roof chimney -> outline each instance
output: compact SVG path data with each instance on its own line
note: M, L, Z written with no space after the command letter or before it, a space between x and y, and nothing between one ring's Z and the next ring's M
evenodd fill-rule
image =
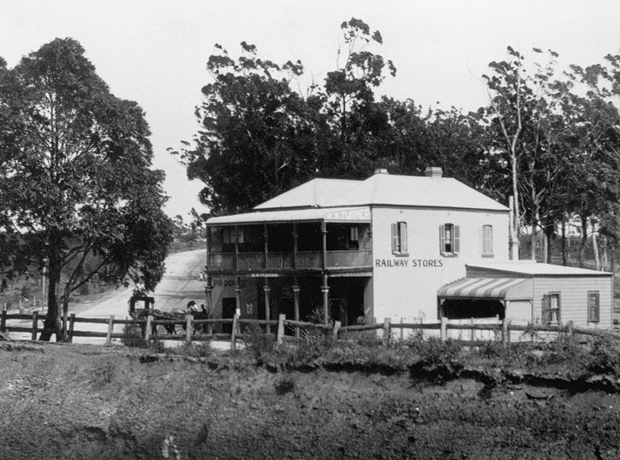
M389 174L387 170L388 169L382 168L378 168L380 169L375 169L374 174Z
M430 166L425 169L425 175L426 177L437 178L441 178L443 173L442 168L440 167L430 167Z

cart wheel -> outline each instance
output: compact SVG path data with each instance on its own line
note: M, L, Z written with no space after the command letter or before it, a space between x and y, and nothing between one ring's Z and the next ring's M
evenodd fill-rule
M185 323L182 324L178 323L174 325L175 327L175 334L177 335L181 335L185 334L185 329L186 331L185 324Z

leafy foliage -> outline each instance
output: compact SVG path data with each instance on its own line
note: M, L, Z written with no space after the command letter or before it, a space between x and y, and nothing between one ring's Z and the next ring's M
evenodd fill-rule
M142 110L135 102L117 99L98 76L79 43L71 39L56 39L27 56L13 69L0 68L0 199L3 204L0 210L0 242L1 264L11 269L34 264L42 268L47 265L49 281L48 304L45 338L56 331L60 302L66 307L70 294L98 273L113 282L124 285L135 284L141 290L151 291L161 278L172 233L170 221L161 210L165 200L161 185L164 173L151 169L152 149L149 139L150 132ZM70 267L69 273L59 300L61 272Z
M377 98L375 92L387 77L397 75L394 64L373 51L383 43L383 35L358 18L341 23L342 39L335 70L328 72L323 82L313 82L304 95L291 89L305 71L300 61L279 64L258 57L256 46L243 42L241 57L233 58L218 44L219 53L210 57L207 66L214 81L203 87L204 101L196 112L201 127L191 145L188 141L178 154L187 166L189 179L200 179L205 185L200 198L214 216L244 211L314 177L366 179L376 168L387 168L391 173L421 175L427 166L441 166L447 176L453 177L508 205L509 195L515 198L517 212L513 228L520 229L543 229L550 243L558 224L577 217L584 223L584 246L587 223L604 221L603 232L613 244L620 186L620 116L616 105L620 94L620 56L607 55L604 63L560 72L555 51L535 48L527 55L509 46L505 60L491 62L485 80L490 99L489 105L469 114L457 109L423 109L410 99L401 102L389 97ZM534 259L536 245L531 244L531 255Z

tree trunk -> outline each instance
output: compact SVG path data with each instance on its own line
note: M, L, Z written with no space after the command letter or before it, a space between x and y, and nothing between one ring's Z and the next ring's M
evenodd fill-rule
M60 283L61 273L61 248L62 238L55 234L51 234L48 239L50 248L48 272L48 290L47 294L48 304L47 315L44 324L44 328L38 340L46 341L50 341L53 334L56 334L57 340L61 337L60 334L59 308L58 299L58 288Z
M567 266L566 242L566 220L564 215L562 218L561 229L562 235L561 233L562 242L561 240L562 254L562 260L563 266Z
M38 340L46 341L50 341L53 334L56 334L58 340L60 330L59 313L59 307L58 303L57 290L60 279L60 267L52 267L52 263L50 263L47 299L48 306L46 318L44 322L44 328Z
M593 229L592 234L592 240L593 250L595 261L595 266L596 270L601 270L600 258L596 233L594 231L594 223L592 226Z
M519 197L518 184L517 161L516 149L513 144L511 147L511 158L512 180L512 188L514 208L513 219L510 224L513 228L514 240L515 242L513 251L516 253L515 259L519 259L520 249L519 251L520 243L520 236L519 232L520 228L520 214Z
M582 236L581 234L579 253L579 267L583 269L584 263L585 250L587 239L587 217L581 215Z
M553 225L545 225L545 235L546 239L545 250L545 257L544 261L549 264L553 263L552 262L552 244L553 236L555 232L555 229Z

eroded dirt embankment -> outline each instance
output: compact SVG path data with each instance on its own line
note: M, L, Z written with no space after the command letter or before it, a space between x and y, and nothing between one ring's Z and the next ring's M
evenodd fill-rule
M473 369L461 369L456 380L438 370L445 382L437 384L433 376L413 373L369 373L350 367L282 372L223 356L188 359L158 355L145 358L144 352L125 349L53 344L42 346L0 347L0 459L156 459L163 458L202 459L259 458L324 459L351 458L439 458L514 459L575 458L584 459L619 458L620 397L610 379L592 379L590 389L604 381L608 391L588 390L585 382L571 382L570 378L549 376L536 380L534 375L495 376Z

